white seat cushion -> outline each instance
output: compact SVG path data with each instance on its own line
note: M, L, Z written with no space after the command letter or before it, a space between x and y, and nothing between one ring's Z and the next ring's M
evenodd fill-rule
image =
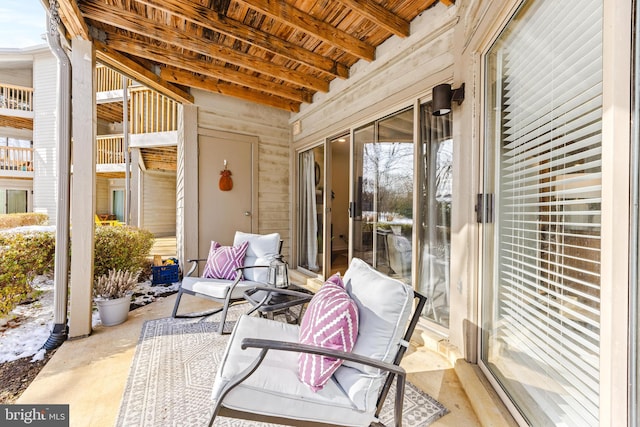
M181 285L183 289L189 291L208 296L214 298L222 300L226 297L228 290L233 283L233 281L222 279L218 279L194 277L184 277ZM244 293L247 289L264 284L247 280L241 280L235 287L231 296L231 299L238 299L243 298Z
M249 244L244 260L244 266L268 266L278 253L280 242L280 237L279 233L273 233L264 235L247 233L237 231L235 234L233 245L236 246L248 240ZM244 278L247 280L266 283L268 276L268 269L261 268L259 269L248 269L244 271Z
M254 373L225 397L223 406L233 409L249 411L258 414L288 417L303 420L330 423L351 426L368 426L374 419L375 405L368 411L354 410L354 404L334 380L330 380L321 391L315 392L298 380L298 353L272 350ZM232 334L226 351L217 373L211 398L216 402L223 388L233 376L242 371L257 357L259 350L253 349L242 350L240 346L242 339L246 337L262 338L288 342L298 342L298 326L270 320L243 315L238 322Z

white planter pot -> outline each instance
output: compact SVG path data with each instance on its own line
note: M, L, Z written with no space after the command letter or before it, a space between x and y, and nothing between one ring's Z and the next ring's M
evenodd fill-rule
M127 320L131 299L130 295L118 299L102 300L96 300L96 305L97 305L102 325L107 326L112 326L120 324Z

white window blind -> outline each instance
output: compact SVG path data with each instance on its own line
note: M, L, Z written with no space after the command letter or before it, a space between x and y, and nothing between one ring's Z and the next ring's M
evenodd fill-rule
M483 360L526 419L534 425L598 425L599 375L601 146L602 86L602 6L600 1L588 0L561 2L554 0L536 0L525 3L492 48L487 58L490 91L489 108L497 116L490 118L495 168L496 215L493 239L493 287L484 301L493 306L483 311L490 314L488 333L483 344Z

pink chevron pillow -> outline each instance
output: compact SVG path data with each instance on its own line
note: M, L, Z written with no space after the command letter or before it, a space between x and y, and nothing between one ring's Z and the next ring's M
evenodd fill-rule
M212 278L219 279L234 280L236 276L236 269L243 266L245 256L249 242L248 241L236 246L221 246L217 241L212 241L207 261L203 274L203 278Z
M356 304L347 293L343 282L339 274L334 274L323 285L310 302L301 322L299 334L299 341L304 344L308 344L330 349L334 349L349 352L353 349L358 335L358 310ZM299 369L299 377L302 382L310 386L313 391L321 390L344 360L323 356L300 353L298 361Z

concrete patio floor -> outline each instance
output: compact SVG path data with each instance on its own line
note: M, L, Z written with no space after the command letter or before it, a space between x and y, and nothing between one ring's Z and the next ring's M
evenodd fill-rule
M70 426L113 426L117 417L121 399L143 322L147 320L168 317L176 299L174 295L130 312L128 320L121 325L110 327L97 326L92 335L86 338L71 340L64 343L16 403L21 404L70 404ZM498 417L480 422L453 368L447 359L436 352L421 347L406 354L403 365L409 373L409 380L445 405L451 412L431 425L456 427L460 426L505 425L504 420ZM184 309L198 311L212 304L202 299L185 296L183 300Z

